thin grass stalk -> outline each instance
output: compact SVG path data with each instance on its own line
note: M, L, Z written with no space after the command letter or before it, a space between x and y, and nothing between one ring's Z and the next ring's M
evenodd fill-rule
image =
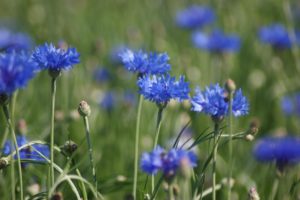
M50 159L51 163L50 166L50 170L51 188L54 184L54 179L55 181L54 174L54 121L55 109L55 105L56 87L56 78L52 78L51 83L51 95L52 99L51 104L51 122L50 139Z
M232 175L233 161L233 157L232 153L233 147L232 140L233 142L233 133L232 129L233 123L232 124L233 119L232 112L233 94L233 92L230 92L229 97L229 143L228 147L229 157L229 164L228 181L227 185L228 189L227 194L227 199L230 200L231 200L231 181Z
M214 129L214 136L213 141L214 145L212 162L213 166L212 179L213 177L212 193L212 199L215 200L216 200L216 164L217 150L218 146L217 141L218 143L217 137L219 133L219 123L217 122L215 122Z
M24 199L23 188L23 183L22 170L20 156L19 150L17 142L17 140L13 125L10 117L9 110L7 104L4 104L3 107L3 111L5 115L5 117L7 121L8 126L10 130L10 132L12 136L14 146L16 150L17 159L18 169L19 176L20 188L20 200L22 200ZM14 160L13 157L12 160ZM13 172L13 169L12 170Z
M93 154L92 146L90 138L90 130L89 125L88 118L89 117L85 116L83 118L85 128L87 144L88 144L89 154L90 163L93 177L93 179L95 186L96 190L98 190L98 188L96 172L94 163Z
M138 174L138 166L139 148L139 144L140 128L140 124L141 112L142 108L143 96L141 95L140 94L139 101L137 116L136 123L135 141L135 152L134 169L134 176L133 189L132 193L133 197L133 199L136 199L137 184Z
M270 195L269 200L274 200L276 196L278 190L279 180L279 179L276 175L276 178L274 182L273 183L272 189Z

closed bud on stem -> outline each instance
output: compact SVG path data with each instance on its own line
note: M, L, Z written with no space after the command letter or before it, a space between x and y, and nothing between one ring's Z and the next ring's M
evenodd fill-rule
M78 110L79 114L83 117L89 116L91 114L91 110L90 107L86 101L81 101L79 104Z
M57 192L54 194L53 195L51 198L51 200L63 200L63 196L61 192Z
M50 78L51 76L54 80L55 79L61 75L61 70L53 69L49 69L48 74L49 72Z
M67 141L66 141L63 147L63 150L70 155L75 152L78 146L76 143L70 140L69 140Z
M25 135L27 132L27 124L25 120L24 119L20 119L17 124L17 132L22 135Z
M6 158L0 158L0 170L1 170L7 167L8 165L8 159Z
M236 86L234 81L232 79L228 79L225 84L225 88L227 92L232 94L236 90Z
M255 187L253 187L249 189L248 196L248 200L260 200L259 193L258 195L257 191Z

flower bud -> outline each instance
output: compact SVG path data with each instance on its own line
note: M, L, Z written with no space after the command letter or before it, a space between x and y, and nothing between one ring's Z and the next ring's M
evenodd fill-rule
M258 195L257 191L255 187L254 187L250 188L250 189L248 193L248 200L260 200L259 193Z
M225 88L228 93L232 93L236 90L236 86L234 81L232 79L228 79L225 84Z
M250 134L246 134L248 135L245 135L245 139L248 141L250 141L250 142L254 140L255 136L254 138L254 135Z
M83 117L89 116L91 114L91 110L90 107L86 101L81 101L79 105L78 110L79 114Z
M17 132L22 135L25 135L27 132L27 124L25 120L24 119L20 119L17 124Z
M49 72L50 78L51 76L54 80L55 79L61 75L61 70L53 69L49 69L48 74Z
M8 165L8 159L6 158L0 158L0 170L6 168Z
M63 200L63 196L61 192L57 192L54 194L53 195L51 198L51 200Z
M67 141L66 141L63 147L63 150L70 155L75 152L78 146L76 143L70 140L69 140Z

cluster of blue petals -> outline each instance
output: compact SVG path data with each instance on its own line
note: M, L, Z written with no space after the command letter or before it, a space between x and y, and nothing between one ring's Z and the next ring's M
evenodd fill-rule
M66 70L71 69L74 64L78 64L80 61L79 56L80 58L80 55L76 50L75 48L69 48L65 50L66 49L60 48L56 48L53 44L49 44L45 43L45 44L40 46L36 48L32 56L33 60L43 69L60 71L61 70Z
M32 160L38 162L46 162L45 158L43 157L49 158L50 154L49 148L48 145L38 144L34 144L32 145L20 150L20 159L28 160ZM6 156L7 156L14 152L15 150L13 143L9 140L7 140L4 145L4 147L2 153ZM24 135L18 135L17 138L17 143L18 147L21 147L29 143L27 139ZM14 159L17 159L17 157L15 154ZM40 155L42 154L43 156Z
M0 28L0 51L20 51L25 50L23 51L30 50L32 46L32 40L27 34L21 33L16 33L11 31L11 30L4 28Z
M195 94L191 101L192 105L192 110L198 112L203 112L213 117L221 117L225 116L229 114L229 105L227 99L226 101L227 95L226 97L227 94L224 88L220 87L219 84L215 84L208 87L203 91L202 91L198 88L196 89ZM248 114L249 108L249 104L247 99L242 93L241 89L238 89L234 94L234 96L232 102L232 112L235 117L242 116Z
M300 93L295 93L295 94L287 96L284 96L281 100L281 107L283 112L286 116L290 116L295 115L300 116Z
M171 67L169 63L169 57L167 53L160 53L160 54L153 52L147 53L141 50L137 51L136 52L129 49L125 49L120 55L123 64L128 71L135 72L141 74L163 74L169 71L170 71Z
M154 102L158 104L164 104L168 103L171 99L176 99L174 100L182 101L189 98L189 83L185 81L185 80L184 76L180 76L178 81L174 78L176 77L172 77L169 75L163 75L159 76L153 75L154 76L147 75L146 76L140 77L137 82L139 89L140 94L141 94L148 100Z
M294 42L289 35L288 30L281 24L275 23L277 24L272 24L267 26L261 27L259 31L258 32L259 37L261 42L272 45L275 48L280 49L289 48L293 45L291 44L299 44L300 42L300 35L299 33L295 33L296 35L296 39Z
M173 176L183 163L183 162L192 168L197 166L197 157L192 151L188 151L181 149L171 149L171 150L167 152L167 151L158 146L159 147L155 148L152 152L142 154L140 166L142 170L146 173L150 175L156 174L158 171L162 171L162 173L166 176Z
M266 137L258 141L254 147L253 152L254 156L258 161L267 162L271 162L275 161L278 167L282 168L287 165L290 164L295 164L299 162L300 160L300 139L299 137L289 136L286 136L282 137Z
M30 79L32 79L38 70L36 63L32 61L28 55L22 52L18 53L14 51L10 52L6 53L0 54L0 94L3 94L10 95L16 90L20 88L24 88L27 84Z
M222 31L218 30L214 30L209 34L200 31L194 32L192 35L192 41L195 47L201 49L211 52L219 53L226 52L234 52L239 51L240 47L240 38L236 35L225 35Z
M215 14L213 10L210 7L206 6L192 5L183 10L179 11L176 15L176 16L175 20L177 25L182 28L193 29L197 28L201 28L206 25L211 23L214 22L215 18Z

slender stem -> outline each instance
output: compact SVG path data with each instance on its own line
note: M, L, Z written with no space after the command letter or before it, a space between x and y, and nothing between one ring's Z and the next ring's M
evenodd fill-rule
M217 142L217 137L219 133L219 123L217 122L215 122L214 131L214 136L213 141L214 145L213 154L213 158L212 162L213 166L212 179L213 177L212 193L212 199L215 200L216 200L216 164L217 150L218 146Z
M86 138L88 146L89 152L89 156L91 168L94 182L95 185L95 189L98 190L97 183L97 179L95 167L93 157L93 153L92 146L90 138L90 130L89 125L88 118L86 115L84 118L83 116L84 123L86 134Z
M198 195L195 199L195 200L199 200L201 196L202 198L212 193L213 190L211 186L210 188L207 189L202 192L202 196L200 195ZM222 184L218 184L215 186L215 190L220 190L222 188Z
M22 172L20 156L19 150L17 142L17 140L14 129L12 123L9 113L8 107L7 105L3 105L3 111L5 115L9 129L10 129L10 133L11 133L15 149L16 149L17 160L18 168L19 177L20 185L20 199L23 200L23 185Z
M159 135L161 127L162 118L163 108L160 107L158 111L157 117L156 132L155 136L153 149L155 149L157 147ZM151 189L152 193L154 191L155 179L153 174L151 177L151 185L152 191Z
M51 95L52 99L51 104L51 123L50 140L50 154L51 166L50 174L51 184L51 188L54 184L54 164L54 121L55 109L55 105L56 87L56 78L52 78L51 85Z
M273 184L271 193L269 199L270 200L274 200L276 196L278 189L279 182L279 178L277 176Z
M233 140L232 123L232 106L233 92L230 92L229 97L229 143L228 147L229 157L229 167L228 178L228 182L227 184L228 188L227 199L230 200L231 200L231 188L230 184L232 175L233 161L232 151L233 147L232 140Z
M168 187L168 194L169 192L168 200L175 200L173 191L173 187L172 184L169 184Z
M134 176L133 189L132 193L133 197L134 200L136 199L137 183L138 175L138 165L139 147L139 143L140 127L140 123L141 113L142 107L143 97L144 96L140 95L139 100L139 102L137 114L136 124L135 141L135 151L134 168Z

